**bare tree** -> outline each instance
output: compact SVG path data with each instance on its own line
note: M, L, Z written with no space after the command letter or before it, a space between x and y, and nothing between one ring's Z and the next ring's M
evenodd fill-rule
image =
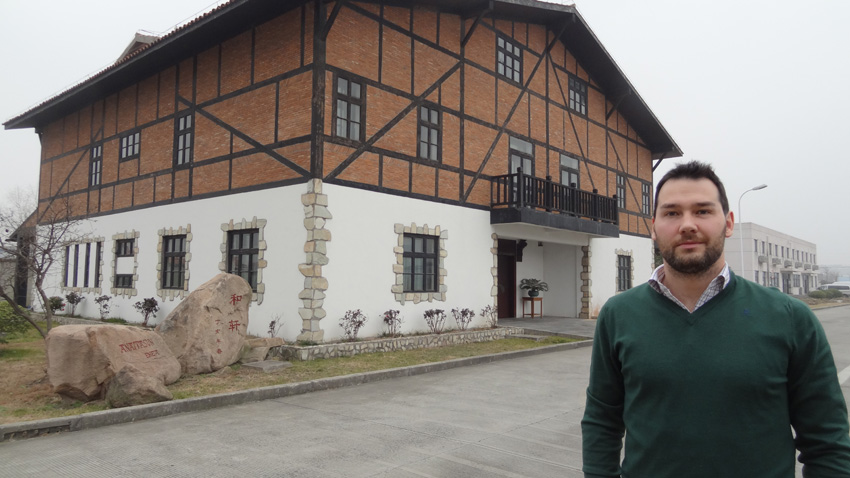
M6 282L0 280L0 297L10 305L15 315L28 321L45 338L53 325L53 311L49 304L49 299L45 289L45 282L52 269L63 256L64 246L81 238L82 219L75 218L70 203L67 199L55 199L37 206L34 192L18 189L9 193L6 204L0 207L0 254L14 258L17 264L16 273L29 276L21 280L31 280L35 294L43 312L46 324L41 327L39 318L20 301L19 294Z

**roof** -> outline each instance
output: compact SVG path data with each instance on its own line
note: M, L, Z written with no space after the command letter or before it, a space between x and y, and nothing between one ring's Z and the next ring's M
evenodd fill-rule
M138 81L151 73L168 67L268 19L304 4L308 0L232 0L217 6L159 38L145 38L151 43L134 41L118 61L83 81L4 123L5 129L41 128L57 118L64 116ZM552 4L536 0L494 0L475 2L468 0L416 0L419 4L473 18L483 10L489 8L495 17L522 20L549 26L555 31L568 22L560 38L591 77L609 96L619 101L618 109L648 146L654 160L682 156L681 150L648 106L573 5ZM399 1L398 4L408 6L409 2Z

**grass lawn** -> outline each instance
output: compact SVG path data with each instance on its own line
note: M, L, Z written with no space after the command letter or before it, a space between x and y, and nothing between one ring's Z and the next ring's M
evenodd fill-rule
M516 338L471 344L407 351L367 354L350 357L300 362L294 362L292 367L269 373L254 371L235 365L211 374L184 377L168 387L176 399L181 399L281 384L292 383L352 374L510 351L521 350L574 341L559 337L549 337L540 342ZM9 340L9 344L0 344L0 424L80 414L108 408L103 400L86 403L64 401L52 392L46 373L47 364L44 341L34 328L24 336Z

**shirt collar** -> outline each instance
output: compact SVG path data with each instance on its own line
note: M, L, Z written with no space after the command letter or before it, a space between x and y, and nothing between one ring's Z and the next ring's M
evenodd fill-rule
M694 311L706 303L717 295L728 286L731 280L731 273L727 262L720 272L709 284L703 293L695 306ZM663 283L665 275L663 263L654 270L648 282L653 289L686 310L690 312L684 304L677 298L672 293Z

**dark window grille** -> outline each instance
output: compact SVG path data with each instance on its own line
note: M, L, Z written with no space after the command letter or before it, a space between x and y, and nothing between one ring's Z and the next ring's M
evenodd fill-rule
M575 158L562 154L561 154L560 159L561 173L561 177L560 181L562 185L578 188L580 187L579 160Z
M651 188L650 184L642 183L642 211L644 215L651 215Z
M632 287L631 264L632 257L627 255L618 255L618 264L617 268L618 278L618 291L624 291L629 289Z
M184 289L185 265L185 249L186 235L179 235L177 236L163 236L163 243L162 274L162 288L167 289Z
M440 111L422 105L419 110L419 157L425 159L439 161L441 149L441 130Z
M134 256L134 239L123 239L117 240L116 247L117 251L116 252L117 257L130 257Z
M94 280L94 288L100 287L101 260L102 258L102 242L97 242L96 245L95 261Z
M335 134L337 137L350 139L356 141L362 141L363 130L362 126L363 120L364 102L365 92L361 84L338 76L337 80L335 114Z
M84 270L84 276L83 287L89 287L90 264L91 248L91 243L86 243L85 259Z
M626 208L626 195L625 180L625 176L621 175L617 175L616 182L616 192L618 204L618 208Z
M140 150L140 132L137 132L129 134L120 138L120 159L124 160L127 159L131 159L139 156Z
M79 259L79 244L75 244L74 249L74 257L73 280L73 287L78 287L78 281Z
M65 247L64 275L63 280L63 286L68 288L69 280L69 275L70 271L69 267L70 257L70 245Z
M253 291L257 291L257 280L259 245L259 229L247 229L243 230L232 231L228 233L228 273L238 275L247 281L251 286Z
M583 115L587 115L587 84L583 81L574 77L570 77L568 82L569 86L569 108Z
M90 173L90 187L101 185L102 173L102 145L99 145L92 148L91 152Z
M178 118L176 122L175 133L175 164L178 166L188 164L193 160L193 136L194 129L193 114L189 113Z
M403 287L405 292L436 292L438 288L438 262L439 256L438 237L414 234L405 234L403 238Z
M114 288L132 288L133 278L133 274L115 274Z
M509 40L501 36L497 37L497 69L499 74L517 83L521 83L522 79L522 54L519 47Z

